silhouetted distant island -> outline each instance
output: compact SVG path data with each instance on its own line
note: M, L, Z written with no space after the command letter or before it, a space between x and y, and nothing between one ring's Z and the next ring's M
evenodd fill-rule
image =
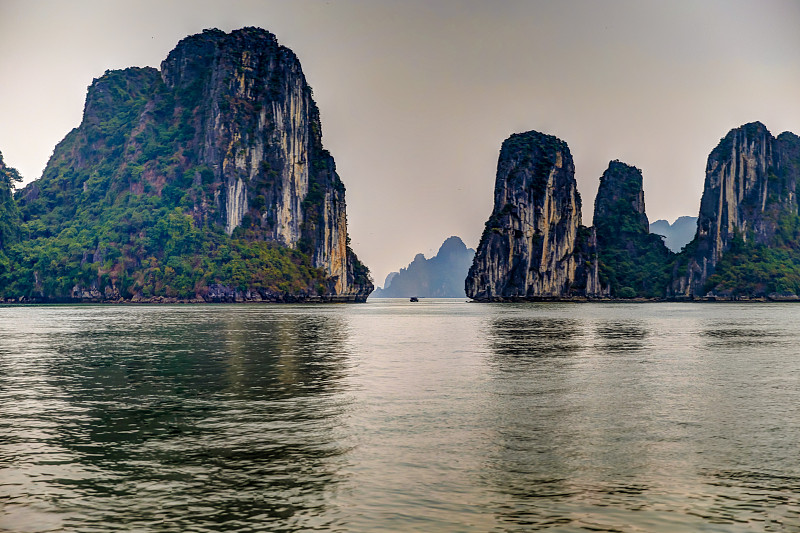
M661 235L665 237L664 242L667 247L673 252L678 253L687 244L692 240L695 235L697 224L697 217L689 216L682 216L677 219L671 224L666 220L661 219L654 222L650 223L650 233Z
M370 297L383 298L437 297L444 298L452 298L465 297L464 284L464 279L474 257L475 251L466 247L462 240L455 235L446 239L435 256L427 260L423 254L417 254L412 262L406 268L402 268L399 272L393 272L388 275L383 288L377 288Z

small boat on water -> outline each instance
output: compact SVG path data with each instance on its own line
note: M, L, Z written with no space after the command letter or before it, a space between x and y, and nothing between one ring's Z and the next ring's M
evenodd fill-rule
M411 297L410 300L410 302L419 302L419 298L417 297Z

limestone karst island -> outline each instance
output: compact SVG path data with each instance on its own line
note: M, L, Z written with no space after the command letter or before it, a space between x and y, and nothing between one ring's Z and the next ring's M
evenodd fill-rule
M266 30L246 28L228 34L214 29L183 39L161 64L161 69L135 68L107 72L89 86L82 122L58 144L41 178L9 197L8 188L15 175L3 173L0 297L17 301L175 301L364 301L373 289L368 270L350 248L346 225L345 188L337 173L333 157L323 148L319 113L296 56Z
M747 299L797 300L800 289L800 221L797 188L800 183L800 137L787 131L774 138L763 124L756 122L731 130L709 156L695 237L677 255L667 249L659 236L649 233L640 170L613 160L602 177L594 207L593 227L581 225L581 198L577 190L571 153L565 141L535 131L513 135L503 143L499 159L494 195L494 209L486 225L465 285L468 297L482 301L613 298L740 300Z
M344 188L332 156L323 147L319 113L296 56L265 29L246 28L228 33L213 29L183 39L161 64L161 68L133 68L107 72L89 86L82 122L58 144L41 178L14 192L20 174L0 161L0 297L5 302L223 302L256 301L280 302L365 301L373 289L369 271L349 246ZM797 188L800 178L800 138L786 131L776 138L757 121L729 131L709 156L695 237L676 254L648 227L641 169L613 160L600 178L592 227L583 226L573 160L566 142L536 131L511 135L501 147L494 191L494 206L474 255L458 238L429 262L419 257L382 289L380 296L412 295L423 287L432 296L466 296L477 301L596 299L751 299L796 300L800 291L800 223Z

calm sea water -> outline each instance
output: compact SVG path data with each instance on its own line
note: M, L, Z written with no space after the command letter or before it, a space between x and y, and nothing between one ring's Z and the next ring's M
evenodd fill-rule
M24 532L409 531L800 531L800 306L788 304L468 304L459 300L376 300L364 305L238 306L76 306L0 307L0 531Z

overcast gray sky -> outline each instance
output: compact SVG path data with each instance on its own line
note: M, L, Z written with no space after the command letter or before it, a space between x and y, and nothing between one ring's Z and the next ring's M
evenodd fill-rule
M457 235L474 248L490 212L497 158L502 141L512 133L534 129L561 137L571 148L588 226L598 181L609 160L618 159L642 168L649 220L698 214L707 154L731 128L760 119L774 135L787 130L800 134L800 2L792 0L640 1L298 1L72 1L0 0L0 152L29 181L39 177L56 143L80 123L87 85L107 69L158 65L182 37L213 26L228 31L248 25L266 28L298 55L321 110L324 145L332 152L347 190L349 229L355 249L381 286L387 273L405 266L420 251L430 257L447 236Z

